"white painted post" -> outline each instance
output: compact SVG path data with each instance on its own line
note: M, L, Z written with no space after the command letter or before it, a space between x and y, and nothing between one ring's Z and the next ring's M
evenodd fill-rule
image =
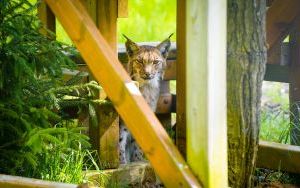
M203 187L213 187L217 188L224 187L228 187L227 162L227 139L226 108L226 41L227 5L226 0L187 0L186 3L186 63L186 100L187 104L186 109L187 131L187 160L193 171L205 186Z

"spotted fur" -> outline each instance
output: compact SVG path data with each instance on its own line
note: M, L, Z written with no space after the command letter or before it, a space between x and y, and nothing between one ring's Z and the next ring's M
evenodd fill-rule
M127 70L131 77L134 81L138 82L140 91L147 102L153 111L157 110L156 109L160 91L160 82L162 78L164 70L166 66L166 60L171 43L170 44L170 39L171 35L165 40L156 46L152 46L144 45L140 46L135 43L124 35L127 40L125 44L128 57L128 65ZM120 155L120 163L124 164L135 161L139 161L144 160L143 153L126 127L124 123L121 123L120 128L120 139L119 143Z

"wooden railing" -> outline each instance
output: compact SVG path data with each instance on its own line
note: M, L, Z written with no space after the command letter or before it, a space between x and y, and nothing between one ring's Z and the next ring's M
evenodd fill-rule
M3 188L78 188L82 186L79 186L74 184L70 184L64 183L54 182L42 180L30 178L21 177L17 176L12 176L8 175L0 174L0 187ZM82 187L87 187L88 186L84 186Z
M287 83L291 82L289 75L290 69L289 63L290 59L290 47L288 43L284 43L281 50L280 55L279 62L275 64L266 64L266 70L264 78L265 81L269 81ZM163 114L176 113L176 94L171 93L168 85L162 85L163 92L160 97L156 113L159 114ZM177 73L177 54L176 43L172 43L169 54L167 60L167 65L165 71L164 78L163 76L163 81L177 80L176 71ZM118 45L118 58L121 63L125 68L128 61L126 51L124 45ZM90 72L82 57L78 56L72 58L76 61L81 71ZM159 42L146 42L137 44L141 45L151 45L156 46Z
M300 147L298 146L294 146L286 144L275 143L271 142L261 141L260 140L258 152L257 167L262 168L272 169L276 171L279 170L279 171L283 171L295 173L300 173Z

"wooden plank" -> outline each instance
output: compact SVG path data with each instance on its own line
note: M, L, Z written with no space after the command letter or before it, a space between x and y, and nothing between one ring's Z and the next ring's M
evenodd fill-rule
M175 142L178 148L182 155L186 158L186 57L187 59L186 52L187 49L186 44L186 19L187 15L186 8L186 1L177 0L177 32L176 30L177 36L177 66L176 73L177 77L176 88L177 99L176 110L176 137Z
M271 64L286 65L290 64L290 47L288 42L281 43L283 42L280 41L273 45L272 49L268 50L267 64Z
M300 148L299 146L295 146L284 144L269 142L264 141L260 141L259 146L258 152L257 167L264 168L295 173L300 173Z
M281 52L277 52L279 53L281 57L277 56L279 62L280 59L280 63L270 63L266 65L266 71L265 78L263 78L267 81L271 81L289 83L289 72L290 56L289 58L290 51L289 47L290 48L289 44L285 43L281 47ZM169 57L167 61L167 65L163 79L164 80L176 80L177 78L177 68L179 60L175 60L177 59L177 52L176 48L172 48L172 53ZM122 47L119 47L118 52L118 57L122 64L126 64L127 62L127 56ZM73 57L73 59L77 62L81 64L84 63L84 62L81 57ZM182 69L179 69L178 71L182 71ZM180 84L178 81L176 85Z
M96 24L97 20L97 0L81 0L79 1L83 4L86 9L89 15Z
M5 188L48 188L50 187L55 188L76 188L81 186L79 186L74 184L70 184L54 182L36 179L30 178L21 177L17 176L6 175L0 174L0 187Z
M117 27L118 7L118 0L98 0L97 11L97 26L101 33L115 53L116 55L117 51Z
M45 0L56 15L80 52L95 78L99 81L129 129L142 149L159 176L164 183L166 187L200 187L200 185L191 172L189 168L161 125L135 85L119 62L115 53L110 47L91 20L84 8L78 1L70 0Z
M289 83L289 70L290 70L289 66L284 66L276 64L267 64L266 67L266 72L264 78L265 81L273 81L278 82Z
M55 33L56 29L56 26L55 17L52 11L51 10L44 1L45 0L42 0L39 5L38 8L38 16L42 23L43 23L44 27L45 28L41 30L41 33L46 34L48 34L46 30L46 29L51 31Z
M108 109L101 109L101 106L98 110L99 126L99 136L100 142L99 153L101 163L104 163L106 168L114 168L118 167L119 163L119 151L118 147L119 141L119 117L116 112L112 107L108 107ZM97 19L96 23L99 30L103 35L104 39L108 42L110 47L112 48L116 57L117 54L117 0L98 0L97 2L96 13ZM106 94L102 93L102 97L106 97ZM113 82L110 84L114 84Z
M266 3L266 4L269 8L275 0L267 0Z
M104 104L97 107L98 121L98 126L94 126L94 125L90 123L89 132L90 140L92 144L93 148L94 148L98 151L100 160L100 166L105 169L117 168L119 165L119 155L118 151L119 133L119 120L118 115L113 106L108 104Z
M193 171L203 182L204 187L228 187L227 166L227 148L226 95L226 27L227 21L226 17L227 7L226 0L192 0L186 2L186 74L186 111L187 133L187 160Z
M291 24L296 17L300 12L300 1L298 0L275 0L272 4L272 6L268 9L267 14L267 20L266 24L267 32L267 37L268 49L271 49L277 41L282 41L287 34Z
M128 0L118 0L118 18L127 18L128 16Z
M289 99L290 103L290 108L291 116L290 114L291 126L291 131L290 135L291 139L291 144L296 145L300 145L300 75L300 22L300 17L299 17L295 26L290 35L290 42L291 58L291 62L289 75L290 79Z
M163 80L176 80L176 72L177 74L176 66L177 64L175 60L168 60L167 62L167 66L163 76Z
M119 134L119 118L116 112L112 106L100 106L97 110L98 122L98 126L96 126L91 123L89 129L89 134L93 148L98 151L101 164L102 167L107 168L117 168L119 164L119 154L118 150ZM104 13L98 13L98 8L106 5L104 1L90 0L79 0L85 8L89 15L92 19L95 24L99 24L97 15ZM103 22L102 25L98 25L98 28L101 28L102 31L111 30L115 28L115 27L111 29L110 26L116 25L116 23L111 23L109 26L104 24L108 22ZM99 95L99 99L105 99L107 95L102 91ZM114 42L117 40L113 39L117 36L109 36L107 33L106 40L113 40ZM115 48L118 44L111 42L110 45L112 45L111 47ZM108 8L104 10L109 12L111 7L106 7ZM110 34L114 35L114 31Z
M266 71L265 75L264 80L269 81L271 81L289 83L289 67L288 65L290 61L290 57L288 57L289 52L290 54L289 46L285 43L282 47L281 57L278 59L281 59L280 63L270 63L266 65ZM164 80L177 80L177 84L177 85L181 83L176 79L178 79L177 75L177 66L181 66L178 63L182 61L177 60L176 53L176 49L174 49L175 54L171 57L167 61L167 65L163 79ZM127 63L127 59L124 58L125 53L124 55L121 51L119 54L120 60L123 64ZM181 88L177 90L177 94L179 95L179 91L183 87L179 87ZM178 69L178 71L182 71L182 69ZM179 49L177 53L180 53Z
M156 113L161 114L171 113L172 107L173 96L169 93L165 93L165 94L160 95L158 102L157 109L156 108Z
M166 130L171 130L171 113L169 109L167 112L166 108L163 109L163 107L171 106L172 102L171 100L167 100L168 96L171 96L170 91L170 85L169 81L166 81L162 80L160 84L160 97L158 102L157 105L160 105L159 108L156 109L156 113L158 110L165 110L165 113L158 113L157 116L163 126ZM165 106L163 106L159 104L163 104Z

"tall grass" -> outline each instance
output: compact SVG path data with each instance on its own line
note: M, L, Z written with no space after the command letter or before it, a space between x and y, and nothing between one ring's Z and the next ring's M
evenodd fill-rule
M270 141L280 143L289 144L290 142L290 122L289 120L290 116L290 112L287 106L284 106L280 107L275 111L270 110L266 108L262 108L261 119L260 139L267 141Z
M92 151L86 148L81 147L80 141L77 149L72 149L62 150L59 146L55 146L47 150L41 154L37 162L38 168L32 171L28 171L24 176L31 177L46 180L59 182L78 184L86 183L94 185L94 181L90 181L87 175L87 170L96 170L98 175L97 184L100 186L108 184L109 177L100 170L102 169L99 165L99 160L97 151ZM119 182L115 182L116 184Z
M260 139L268 141L276 142L280 143L289 144L290 142L290 129L291 131L290 116L294 114L292 114L289 109L289 99L288 92L284 90L286 90L288 86L285 84L273 82L264 82L263 87L263 98L262 96L263 106L262 104L261 118Z
M76 184L84 182L84 177L83 170L91 168L88 160L95 160L89 157L89 151L80 147L78 150L61 151L60 149L54 149L50 152L43 154L43 158L39 159L42 160L39 162L40 166L39 170L36 175L41 177L43 179L60 182L71 183L76 183Z

